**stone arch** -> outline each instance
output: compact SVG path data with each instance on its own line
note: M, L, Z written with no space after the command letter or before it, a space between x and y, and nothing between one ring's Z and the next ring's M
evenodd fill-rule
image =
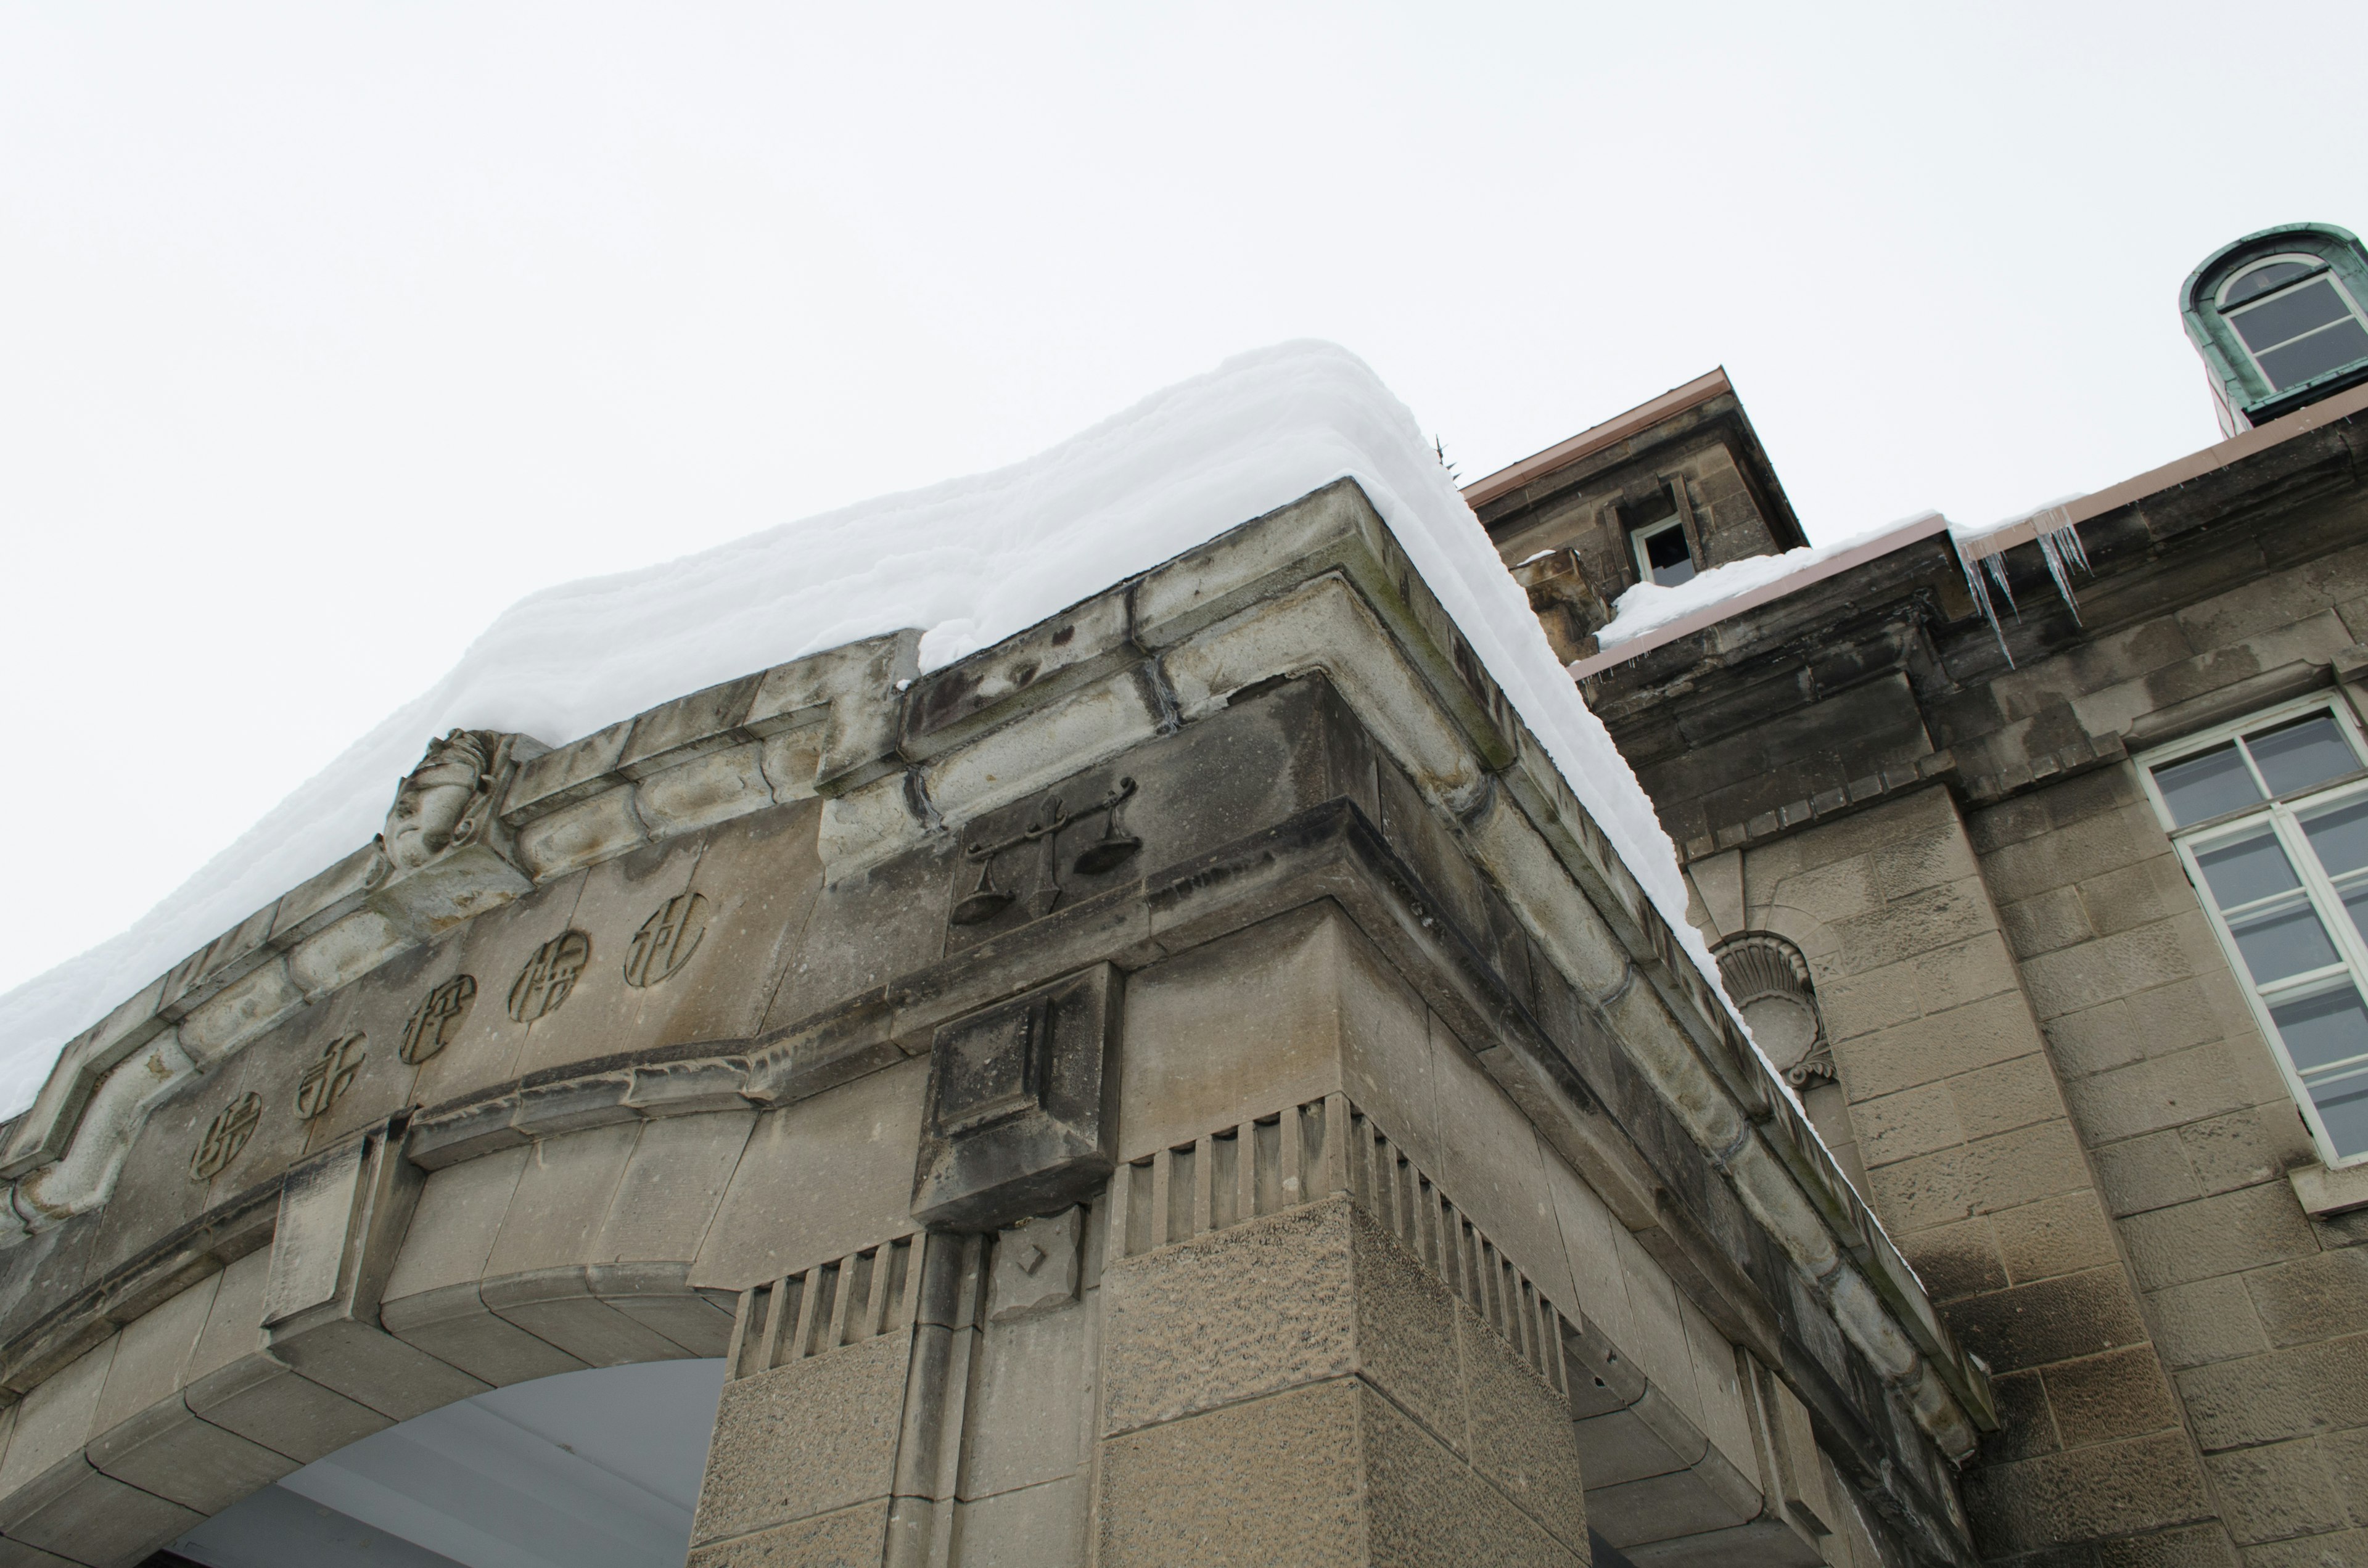
M404 1422L493 1390L575 1371L661 1360L721 1359L731 1346L740 1290L690 1283L700 1247L748 1141L754 1114L745 1109L558 1130L424 1172L404 1156L400 1128L384 1125L290 1171L275 1205L222 1249L237 1256L194 1259L176 1286L115 1328L102 1315L82 1332L91 1342L3 1415L7 1446L0 1465L0 1518L12 1540L84 1564L132 1561L302 1467Z

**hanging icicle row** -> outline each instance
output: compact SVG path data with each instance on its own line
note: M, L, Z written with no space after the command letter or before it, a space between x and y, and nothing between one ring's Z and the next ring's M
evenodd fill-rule
M2058 505L2033 516L2034 536L2057 593L2078 625L2082 621L2069 574L2074 567L2085 575L2092 574L2077 525L2070 519L2068 508ZM1991 629L2010 668L2016 666L1990 594L1993 585L2005 599L2019 626L2021 615L2007 574L2004 550L1994 550L1976 558L1967 555L1965 542L1952 536L1973 599Z

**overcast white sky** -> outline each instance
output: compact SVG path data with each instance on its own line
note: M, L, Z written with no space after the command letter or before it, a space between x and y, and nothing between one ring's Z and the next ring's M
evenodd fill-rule
M551 582L646 563L839 504L1010 461L1239 349L1313 335L1362 354L1473 479L1724 362L1815 540L1931 506L1974 521L2108 483L2217 438L2173 292L2203 254L2250 229L2306 217L2368 228L2360 85L2368 6L2304 1L2264 13L2223 6L968 6L33 5L0 2L0 524L6 540L0 811L14 841L0 926L0 991L117 931L382 715L438 676L503 605Z

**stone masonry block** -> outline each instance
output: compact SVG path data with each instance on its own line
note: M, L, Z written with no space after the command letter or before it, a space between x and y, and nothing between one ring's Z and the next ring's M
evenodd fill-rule
M2180 1417L2168 1382L2151 1346L2136 1346L2100 1356L2051 1365L2040 1372L2064 1447L2072 1449L2177 1427Z
M889 1524L889 1503L883 1498L802 1520L781 1528L738 1538L691 1551L686 1568L875 1568L882 1559Z
M2172 1432L1975 1470L1964 1486L1977 1543L1986 1557L2001 1557L2199 1520L2210 1517L2211 1504L2203 1476L2182 1435Z
M2176 1130L2164 1131L2106 1145L2093 1152L2106 1200L2115 1216L2127 1216L2195 1199L2204 1196Z
M1472 1466L1538 1525L1572 1551L1582 1549L1586 1540L1585 1489L1566 1399L1552 1389L1466 1306L1457 1302L1455 1327L1469 1398Z
M1961 1145L1966 1141L1955 1101L1946 1083L1933 1083L1859 1102L1849 1108L1849 1122L1857 1134L1862 1159L1870 1169Z
M2052 1121L1940 1153L1897 1163L1870 1172L1873 1205L1888 1225L1907 1233L1964 1218L1969 1214L1997 1211L2087 1187L2088 1169L2068 1122Z
M2228 1275L2151 1292L2147 1299L2157 1329L2156 1343L2167 1363L2175 1369L2259 1354L2271 1347L2255 1312L2242 1275Z
M2027 1055L2039 1047L2040 1036L2020 994L2005 994L1919 1017L1871 1035L1836 1042L1835 1053L1853 1097L1872 1097Z
M2223 1527L2216 1523L2171 1528L2135 1538L2097 1542L2096 1552L2100 1568L2237 1568L2239 1559Z
M2067 884L1999 907L2000 924L2017 956L2026 959L2090 939L2098 934L2090 925L2078 888Z
M2275 1264L2317 1252L2317 1244L2289 1189L2281 1183L2207 1198L2135 1215L2123 1221L2122 1233L2138 1282L2147 1290Z
M2337 1492L2317 1441L2306 1438L2211 1455L2205 1461L2230 1531L2240 1545L2339 1530L2350 1523L2345 1501Z
M2080 1010L2113 997L2131 995L2191 975L2199 970L2176 920L2164 920L2038 956L2024 962L2022 974L2033 1006L2042 1020Z
M1531 1568L1577 1568L1586 1549L1584 1506L1575 1484L1557 1512L1556 1522L1576 1533L1558 1540L1516 1500L1471 1469L1369 1389L1360 1387L1358 1398L1367 1508L1368 1562L1446 1567L1450 1564L1481 1562Z
M2044 1032L2057 1068L2066 1078L2099 1072L2136 1061L2145 1055L2148 1046L2134 1011L2136 999L2116 997L2045 1021ZM2188 1027L2192 1032L2194 1019L2189 1018ZM2203 1038L2214 1038L2208 1030Z
M1998 1212L1991 1220L2009 1276L2016 1285L2118 1263L2113 1236L2100 1203L2092 1191L2081 1190Z
M2241 1560L2245 1568L2362 1568L2368 1563L2368 1530L2351 1530L2300 1537L2244 1548Z
M2118 1266L2020 1286L1961 1301L1951 1311L1952 1324L1964 1347L1984 1358L1996 1371L2011 1371L2146 1342L2146 1325Z
M911 1345L909 1334L888 1334L725 1383L693 1528L694 1544L705 1544L886 1497L891 1489Z
M1104 1433L1114 1435L1206 1408L1350 1373L1357 1359L1349 1204L1337 1199L1109 1264L1104 1272Z
M2181 1126L2176 1134L2203 1193L2218 1193L2275 1180L2285 1167L2284 1150L2281 1149L2264 1123L2266 1119L2285 1126L2297 1123L2290 1098L2282 1095L2273 1106L2246 1108Z
M2185 1369L2177 1378L2197 1440L2207 1452L2355 1426L2368 1407L2368 1335L2321 1343Z
M2368 1248L2320 1253L2243 1277L2257 1315L2272 1345L2286 1346L2368 1332Z
M1128 1433L1103 1443L1099 1488L1100 1562L1108 1568L1163 1568L1185 1562L1217 1568L1263 1568L1281 1562L1311 1568L1362 1568L1370 1560L1359 1438L1360 1387L1344 1378L1301 1387Z
M1878 967L1958 943L1996 928L1996 921L1977 879L1967 878L1885 903L1880 909L1830 924L1842 947L1836 971L1847 974Z
M2246 1086L2231 1070L2226 1046L2215 1041L2166 1056L2152 1057L2090 1076L2067 1079L2065 1092L2088 1137L2101 1143L2233 1111L2252 1103Z
M1907 960L1918 1003L1925 1012L1938 1012L2015 990L2019 983L2018 971L2003 933L1987 930L1963 941L1918 955Z
M1988 1138L2066 1115L2065 1101L2044 1053L2035 1052L1947 1080L1947 1088L1956 1107L1958 1119L1969 1141Z

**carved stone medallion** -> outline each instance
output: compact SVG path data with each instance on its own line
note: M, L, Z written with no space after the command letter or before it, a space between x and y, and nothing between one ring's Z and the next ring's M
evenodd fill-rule
M573 928L538 947L515 981L508 996L508 1012L514 1020L528 1024L556 1010L566 999L591 957L591 941L587 934Z
M407 1018L399 1050L400 1061L411 1064L425 1062L441 1051L464 1022L477 993L477 983L472 976L463 973L447 980L430 990Z
M700 893L689 892L671 899L643 923L635 935L624 962L624 978L629 985L639 989L663 982L682 968L693 955L706 929L708 903Z
M190 1164L192 1180L209 1181L236 1158L255 1131L263 1111L259 1095L250 1092L230 1102L214 1117L204 1131Z
M300 1119L311 1120L325 1113L350 1085L366 1060L366 1037L358 1031L331 1039L305 1067L300 1081L296 1104Z

